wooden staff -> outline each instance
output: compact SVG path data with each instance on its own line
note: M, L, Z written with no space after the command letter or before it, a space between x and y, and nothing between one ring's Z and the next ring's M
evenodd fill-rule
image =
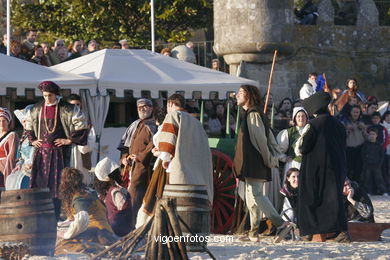
M323 73L323 77L325 81L324 83L323 90L325 92L330 93L330 89L327 83L327 81L325 73Z
M274 68L276 61L277 53L277 49L276 51L275 49L274 54L271 70L270 74L268 87L266 99L264 109L264 114L266 114L267 110L268 103L269 99L270 91L272 83L273 71L274 73Z

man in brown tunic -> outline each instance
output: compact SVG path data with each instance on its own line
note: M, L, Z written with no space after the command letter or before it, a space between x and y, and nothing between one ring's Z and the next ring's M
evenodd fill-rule
M127 129L122 138L118 148L121 152L121 166L126 169L128 169L128 183L125 179L125 184L131 196L132 208L133 215L132 218L133 223L136 223L136 214L141 206L147 188L148 170L153 155L151 151L153 147L152 137L156 131L156 125L154 120L152 117L153 106L151 101L147 99L139 99L137 102L137 107L139 119L133 122Z

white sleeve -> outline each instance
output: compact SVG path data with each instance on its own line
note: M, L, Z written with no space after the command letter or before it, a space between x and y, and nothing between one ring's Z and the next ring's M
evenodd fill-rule
M77 131L85 129L89 128L88 127L87 121L85 116L78 106L74 105L74 108L72 118L72 125L74 126L74 130Z
M119 211L122 210L124 205L126 201L126 199L124 195L121 191L119 187L118 189L113 189L111 193L112 199L113 197L113 202L115 206Z
M96 135L93 127L92 127L89 132L88 136L87 145L83 146L78 145L78 151L83 154L85 154L93 151L94 149L95 151L96 139Z
M300 156L302 155L301 150L302 145L303 143L303 139L306 134L309 130L310 128L310 124L306 124L302 132L301 136L297 139L295 149L294 147L294 151L296 155L296 156Z
M287 129L283 129L277 136L277 141L279 145L280 150L282 153L286 153L288 151L289 145L289 140L288 133Z
M85 211L79 211L74 217L74 221L72 221L68 229L64 234L64 239L69 239L74 237L83 232L88 228L89 222L89 216L87 212Z
M171 161L172 155L170 153L166 152L161 152L159 157L158 158L165 162L167 162Z

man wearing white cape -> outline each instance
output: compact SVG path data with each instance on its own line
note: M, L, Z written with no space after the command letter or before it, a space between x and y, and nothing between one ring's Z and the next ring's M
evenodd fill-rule
M169 184L205 185L207 187L208 197L211 207L213 200L213 175L212 158L207 136L199 120L184 111L185 101L184 97L179 94L173 94L168 98L167 109L167 114L163 123L161 132L158 137L158 148L161 153L159 157L163 162L163 166L169 175Z

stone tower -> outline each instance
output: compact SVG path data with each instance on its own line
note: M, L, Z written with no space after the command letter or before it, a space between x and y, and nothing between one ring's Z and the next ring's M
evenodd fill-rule
M215 41L214 50L218 55L222 55L230 67L230 73L235 75L240 64L240 75L255 80L259 80L263 94L268 83L273 53L276 48L279 54L275 68L272 92L277 101L286 96L297 99L299 89L307 79L308 73L315 71L319 73L325 73L331 87L345 88L344 82L351 77L357 78L361 90L367 95L375 95L381 99L390 98L390 26L378 26L378 13L375 4L372 0L359 1L356 25L348 26L334 25L334 8L331 0L323 0L317 1L319 16L316 25L299 25L294 23L293 0L214 0L214 23Z

